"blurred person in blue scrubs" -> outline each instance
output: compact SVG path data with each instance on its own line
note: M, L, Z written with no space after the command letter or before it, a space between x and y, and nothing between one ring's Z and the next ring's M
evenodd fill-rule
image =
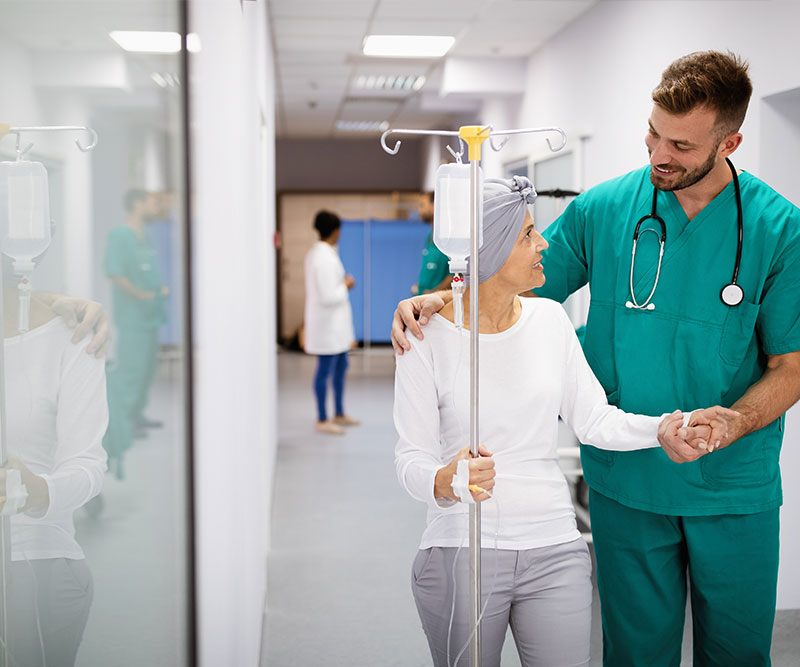
M632 413L659 414L665 406L724 405L737 411L728 436L711 443L714 452L694 462L662 450L605 453L582 446L582 466L590 491L590 509L602 613L604 664L608 667L679 665L688 591L691 597L694 665L769 666L776 601L779 548L779 509L783 501L779 460L786 412L800 397L800 210L751 173L735 169L730 158L744 139L740 131L752 92L747 63L735 54L709 51L689 54L668 65L652 95L653 107L645 131L649 165L594 187L573 200L563 214L542 234L550 245L542 260L549 279L535 294L561 301L588 282L592 294L584 345L587 360L606 391L610 403ZM449 296L446 292L403 301L395 317L392 336L396 351L409 350L403 327L422 337L415 313L423 325ZM634 227L638 222L657 233L641 235L633 265ZM734 281L745 294L737 304L722 296ZM689 425L713 422L699 410ZM739 256L739 219L742 223L741 262ZM651 215L656 208L664 228ZM738 282L731 279L738 265Z
M159 350L158 339L159 328L166 320L165 301L168 291L161 278L157 254L145 233L145 226L157 216L157 200L144 190L130 189L125 196L126 221L109 232L105 258L105 270L112 282L113 308L113 319L118 331L116 362L108 371L109 428L104 441L112 469L120 480L124 477L123 458L134 437L144 437L146 428L159 427L162 423L145 417L144 412L157 367Z
M179 250L180 230L175 217L175 195L170 189L149 193L156 200L152 219L145 227L147 238L155 250L158 261L158 267L162 282L167 289L165 304L166 320L159 330L159 345L178 345L181 339L180 304L180 275L176 268L180 266Z

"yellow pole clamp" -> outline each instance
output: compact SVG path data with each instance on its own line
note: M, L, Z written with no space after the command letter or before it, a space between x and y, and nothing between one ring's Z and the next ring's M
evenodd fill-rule
M489 137L490 131L490 127L474 126L463 126L459 128L459 138L463 139L467 144L469 149L468 156L470 161L481 160L481 144Z
M11 125L8 123L0 122L0 139L1 139L9 132Z

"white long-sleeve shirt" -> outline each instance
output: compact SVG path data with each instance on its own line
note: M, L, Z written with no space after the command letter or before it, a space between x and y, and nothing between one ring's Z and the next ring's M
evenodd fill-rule
M354 340L354 331L352 313L348 289L344 281L346 274L336 248L325 242L318 240L307 253L304 266L306 295L305 308L305 351L310 354L321 355L338 354L349 350Z
M74 536L73 512L101 491L107 458L101 442L108 422L104 361L88 355L85 350L89 339L77 344L71 343L72 332L59 317L25 334L5 339L5 357L8 453L17 457L35 474L44 478L49 489L50 503L44 515L39 517L17 514L11 518L12 560L55 558L81 559L85 556Z
M482 504L482 546L522 550L566 542L579 538L569 488L557 460L557 433L559 414L582 442L604 449L630 450L657 446L658 417L628 414L607 403L605 392L589 367L569 319L557 302L542 298L522 298L522 315L512 327L498 334L480 334L479 399L479 439L494 455L496 477L493 498ZM469 399L470 373L469 330L460 330L437 314L425 328L422 342L411 336L412 349L396 360L394 419L399 438L395 449L398 479L412 497L428 504L427 526L419 547L465 545L467 540L468 504L433 498L435 473L450 461L462 447L469 444Z

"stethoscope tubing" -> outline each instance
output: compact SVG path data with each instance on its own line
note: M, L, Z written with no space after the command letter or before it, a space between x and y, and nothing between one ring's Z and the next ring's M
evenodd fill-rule
M657 214L657 199L658 189L654 187L651 213L639 219L634 230L629 281L630 295L631 299L625 303L626 307L641 310L652 310L656 307L651 302L658 284L659 280L666 239L666 225L662 218ZM649 219L656 220L659 224L661 231L659 242L659 254L656 275L653 286L647 298L640 304L635 296L633 282L636 250L638 241L641 235L647 232L658 234L656 230L651 228L640 230L642 224ZM730 159L726 158L726 162L730 168L733 178L737 212L737 230L738 234L735 264L731 282L721 290L720 297L724 304L732 307L740 304L745 293L737 283L741 260L743 244L743 214L739 181L735 168ZM736 296L727 296L732 294Z

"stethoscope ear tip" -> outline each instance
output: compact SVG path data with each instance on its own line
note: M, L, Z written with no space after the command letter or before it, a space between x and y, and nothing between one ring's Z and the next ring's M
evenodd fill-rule
M630 301L626 301L625 306L627 308L633 308L633 303Z
M653 303L651 303L647 305L647 310L649 310L651 311L655 309L655 307Z

